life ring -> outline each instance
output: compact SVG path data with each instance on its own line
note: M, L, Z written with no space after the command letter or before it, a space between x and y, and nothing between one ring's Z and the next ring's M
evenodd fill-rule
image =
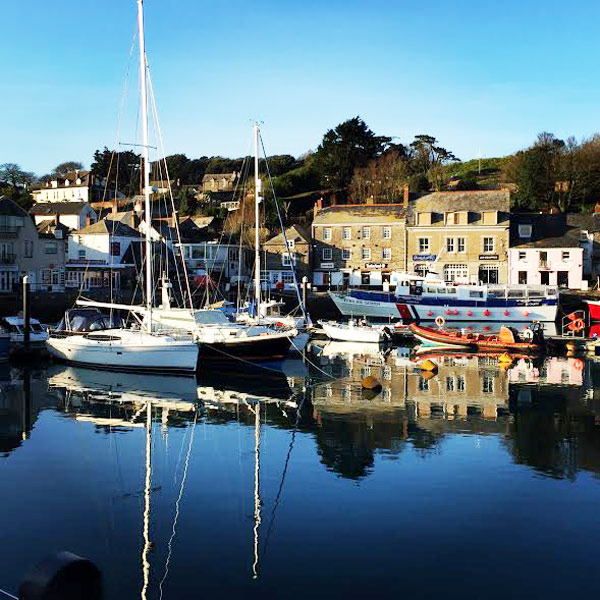
M585 328L585 324L583 320L584 319L579 318L575 319L572 323L574 332L575 331L581 331Z
M445 325L445 320L443 316L440 315L436 317L435 322L438 327L441 328Z

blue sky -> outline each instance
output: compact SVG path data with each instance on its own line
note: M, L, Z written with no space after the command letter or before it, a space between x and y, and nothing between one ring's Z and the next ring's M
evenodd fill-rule
M299 154L317 147L325 131L358 113L377 134L398 136L407 143L418 133L432 134L462 159L508 154L531 143L539 131L548 130L559 136L588 136L600 130L600 78L598 74L600 3L583 0L571 3L548 0L493 2L461 0L455 2L399 0L146 0L147 48L157 99L166 153L182 152L193 158L204 155L240 156L248 151L251 119L262 121L266 152ZM135 23L135 0L22 0L3 3L0 54L3 58L3 90L0 96L0 162L18 162L24 169L43 174L63 160L79 160L88 166L94 149L113 145ZM134 64L119 142L135 142L134 95L137 78Z

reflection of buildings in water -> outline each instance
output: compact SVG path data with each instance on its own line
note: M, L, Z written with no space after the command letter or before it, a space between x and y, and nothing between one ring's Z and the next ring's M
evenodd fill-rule
M24 440L28 439L31 430L41 411L46 408L54 407L56 403L46 394L46 385L42 372L25 369L15 369L6 364L0 366L0 451L7 454L21 445Z
M553 385L567 385L580 386L584 385L585 369L585 364L583 360L579 358L567 357L548 357L543 360L537 360L529 358L520 358L516 362L508 371L509 383L531 383Z

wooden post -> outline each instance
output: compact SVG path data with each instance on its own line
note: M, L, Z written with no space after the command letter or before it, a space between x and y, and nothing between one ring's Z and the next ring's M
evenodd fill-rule
M22 280L23 302L23 312L24 334L23 343L25 352L29 352L30 340L30 303L29 292L30 290L29 279L27 275L25 275Z

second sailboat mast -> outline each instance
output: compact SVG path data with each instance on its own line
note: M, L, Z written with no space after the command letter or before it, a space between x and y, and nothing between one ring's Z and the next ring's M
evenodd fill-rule
M262 183L259 177L259 125L254 123L254 141L255 159L254 163L255 169L255 287L255 298L257 318L260 318L261 288L261 266L260 262L259 227L261 193Z

